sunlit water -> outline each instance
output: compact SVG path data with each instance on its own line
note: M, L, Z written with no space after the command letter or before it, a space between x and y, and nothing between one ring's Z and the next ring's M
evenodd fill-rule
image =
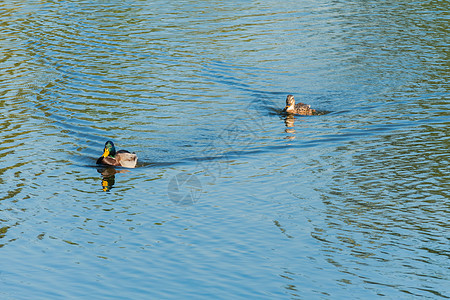
M236 299L243 298L268 299L366 299L381 296L396 299L426 298L449 299L449 187L449 22L447 1L191 1L38 1L10 1L0 4L2 39L0 46L1 143L0 148L0 295L2 299ZM99 169L95 164L107 139L139 155L137 169ZM281 114L287 93L327 114L307 117L287 117Z

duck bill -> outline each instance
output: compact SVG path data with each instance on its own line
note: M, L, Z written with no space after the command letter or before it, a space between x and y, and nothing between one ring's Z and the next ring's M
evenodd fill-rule
M287 111L289 108L289 106L286 106L283 110L283 111Z
M108 156L110 152L108 148L106 148L105 147L104 152L102 156L103 157L107 157Z

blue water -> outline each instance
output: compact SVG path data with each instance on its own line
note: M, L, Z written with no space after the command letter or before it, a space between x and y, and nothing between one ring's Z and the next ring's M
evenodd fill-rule
M133 1L9 1L0 5L3 39L0 45L0 225L0 297L4 299L370 299L449 299L449 224L449 46L448 5L447 1L274 1L181 2ZM95 165L106 140L113 140L118 148L136 152L139 158L137 169L104 169ZM324 113L316 116L285 116L281 112L288 94Z

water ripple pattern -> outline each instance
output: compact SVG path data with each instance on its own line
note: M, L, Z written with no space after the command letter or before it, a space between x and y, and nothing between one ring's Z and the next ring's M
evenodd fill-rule
M247 1L93 1L13 0L0 4L2 40L0 44L0 184L0 299L188 299L371 299L379 297L398 299L449 299L449 272L450 126L449 115L449 22L447 1ZM137 152L139 159L137 169L101 168L95 165L106 140L113 140L118 148ZM321 112L315 116L286 116L281 113L287 93Z

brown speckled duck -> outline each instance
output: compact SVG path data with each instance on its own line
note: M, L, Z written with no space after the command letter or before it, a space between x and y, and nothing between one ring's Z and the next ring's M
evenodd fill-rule
M97 164L115 166L119 166L129 168L135 168L137 163L137 156L134 152L132 153L126 150L122 150L116 151L113 141L107 141L104 148L104 152L102 156L97 159Z
M282 111L291 114L308 115L312 115L316 114L316 110L310 108L310 105L299 103L295 104L295 100L293 95L288 95L286 99L286 107Z

